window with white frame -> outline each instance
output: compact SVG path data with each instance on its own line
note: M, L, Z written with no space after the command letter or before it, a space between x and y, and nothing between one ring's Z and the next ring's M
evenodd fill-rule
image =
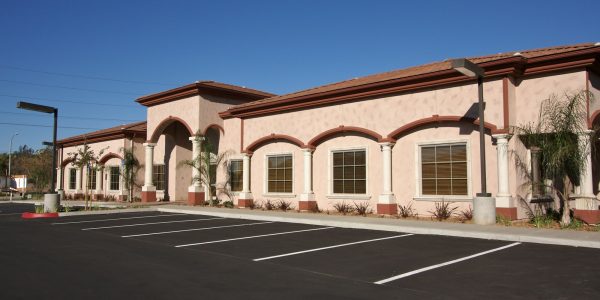
M287 154L285 155L279 155L267 156L267 189L268 193L292 193L293 172L292 161L292 154Z
M153 182L156 188L156 190L164 190L165 188L165 165L153 165Z
M117 166L111 166L110 168L110 172L109 189L112 190L119 190L120 188L120 168Z
M460 195L464 196L468 195L467 148L466 143L458 143L454 144L424 145L420 147L421 169L421 194L425 196L430 195Z
M229 175L230 187L231 191L237 192L242 191L243 185L243 161L241 160L231 160L229 166Z
M366 194L366 150L362 149L363 150L348 150L334 151L332 152L333 182L333 194Z
M95 190L97 186L96 181L97 177L96 170L92 169L93 168L88 168L87 177L87 185L88 189Z
M75 168L70 168L69 171L69 188L70 190L74 190L76 189L77 177L77 169Z

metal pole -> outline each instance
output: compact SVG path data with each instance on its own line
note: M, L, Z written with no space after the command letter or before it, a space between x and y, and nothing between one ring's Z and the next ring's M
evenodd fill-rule
M487 193L486 182L486 168L485 145L485 141L484 110L483 87L483 76L478 76L477 81L478 81L479 107L479 118L480 148L480 159L481 181L481 193L477 194L477 196L486 197L490 197L492 194Z
M52 160L52 177L50 193L56 193L56 189L55 191L56 185L56 169L57 165L56 158L57 155L56 150L57 128L57 124L58 110L59 109L55 108L53 113L54 113L53 137L53 141L52 152L53 153Z
M16 135L18 135L18 133L14 133L11 138L10 140L9 153L9 159L8 172L8 176L7 180L10 196L10 201L12 201L12 188L11 169L11 162L12 148L13 140Z

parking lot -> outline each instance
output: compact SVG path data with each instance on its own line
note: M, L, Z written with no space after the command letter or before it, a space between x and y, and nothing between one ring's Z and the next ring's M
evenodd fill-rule
M594 249L464 238L423 235L287 223L213 217L209 216L152 212L78 216L39 220L22 220L14 214L31 208L24 205L0 204L0 227L2 234L0 258L2 268L0 298L28 298L36 296L47 298L190 298L229 299L235 298L272 299L290 298L343 299L398 298L406 299L455 298L472 299L561 298L596 299L600 293L600 249Z

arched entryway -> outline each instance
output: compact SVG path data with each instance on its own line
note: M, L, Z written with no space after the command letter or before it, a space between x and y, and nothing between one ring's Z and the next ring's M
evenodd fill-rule
M192 169L185 166L179 166L180 162L192 159L192 143L189 138L194 134L190 128L183 120L175 118L170 118L160 123L152 135L150 141L156 144L154 147L153 176L153 182L156 188L156 196L158 200L173 201L183 201L187 199L188 188L191 183L192 177Z

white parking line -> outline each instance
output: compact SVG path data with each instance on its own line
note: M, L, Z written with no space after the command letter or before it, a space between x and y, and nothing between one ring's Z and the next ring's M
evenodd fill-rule
M322 228L317 228L301 230L292 231L276 233L260 235L251 236L236 238L229 239L219 240L204 242L188 244L178 245L174 247L180 248L178 247L186 247L191 246L208 244L226 242L231 241L248 239L280 235L311 231L322 230L331 229L335 227L320 227Z
M167 231L151 233L138 234L122 236L123 238L136 237L142 236L157 235L173 233L185 232L192 231L200 231L207 230L224 228L237 227L246 226L257 225L275 223L273 222L260 222L258 223L250 223L231 225L218 226L188 229L181 230Z
M146 218L163 217L167 217L184 215L186 214L169 214L167 215L162 215L142 216L132 217L122 218L102 219L97 220L93 220L77 221L66 222L50 223L53 225L75 224L80 223L86 223L101 222L119 220L135 219Z
M252 261L260 261L289 256L301 254L318 251L330 249L347 246L359 244L372 242L391 239L410 236L415 234L405 234L403 235L399 235L381 238L366 240L348 243L318 248L289 253L272 256L254 259Z
M511 244L479 253L465 257L446 262L419 269L405 273L375 282L373 283L377 284L383 284L403 278L434 269L442 267L467 260L484 255L505 249L522 244L518 242L516 242Z
M88 230L93 230L104 229L115 228L126 227L141 226L158 224L175 223L187 222L204 221L220 219L224 219L225 218L220 218L216 217L218 218L195 219L182 220L172 221L159 222L145 223L134 224L122 225L109 226L99 227L87 228L81 229L85 231Z

